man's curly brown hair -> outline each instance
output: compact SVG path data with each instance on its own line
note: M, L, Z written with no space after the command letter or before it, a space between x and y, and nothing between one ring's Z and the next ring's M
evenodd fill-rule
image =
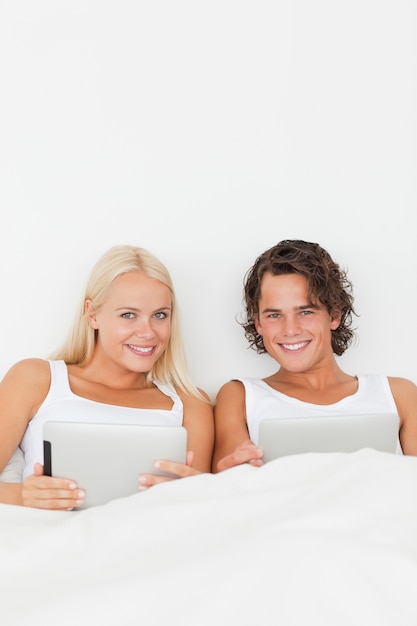
M340 314L341 318L339 327L332 331L332 350L337 355L342 355L356 337L352 327L352 315L356 315L353 305L352 284L348 278L346 273L319 244L298 240L283 240L260 255L245 275L244 284L244 295L245 309L241 323L250 346L260 354L266 352L262 337L255 329L254 316L258 314L258 306L260 295L261 281L266 272L276 275L293 274L300 274L307 279L308 287L308 296L312 304L319 303L325 307L331 316Z

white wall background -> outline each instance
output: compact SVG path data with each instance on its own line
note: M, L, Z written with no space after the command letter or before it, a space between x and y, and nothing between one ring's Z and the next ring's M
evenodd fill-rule
M171 271L180 303L188 359L196 382L214 396L219 386L234 375L265 375L274 371L274 362L249 350L235 317L241 310L242 277L259 253L285 237L319 241L348 270L355 287L359 344L340 360L349 373L375 371L417 379L416 355L417 268L416 205L416 55L412 48L417 22L414 0L352 0L348 3L331 0L212 0L208 3L195 0L8 0L0 2L0 268L1 290L0 329L0 375L19 358L48 355L65 337L91 265L110 245L127 242L148 248L163 260Z

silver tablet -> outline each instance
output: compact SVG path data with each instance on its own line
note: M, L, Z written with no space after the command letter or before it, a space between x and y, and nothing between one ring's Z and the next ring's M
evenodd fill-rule
M86 492L85 500L80 509L103 504L114 499L138 493L138 474L143 473L162 474L153 467L154 460L168 460L185 464L187 439L186 429L181 426L146 426L142 425L52 421L47 421L43 427L44 451L44 474L71 479Z
M399 416L393 412L383 414L345 415L330 416L279 418L266 419L260 422L258 445L264 452L264 461L266 462L279 457L309 452L352 452L365 448L370 448L386 452L395 453L397 445L399 426Z

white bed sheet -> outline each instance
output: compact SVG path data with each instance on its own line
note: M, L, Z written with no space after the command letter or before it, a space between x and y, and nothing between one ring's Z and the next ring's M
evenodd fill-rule
M351 454L308 454L278 459L258 469L246 465L215 475L203 475L168 483L106 505L77 512L52 512L0 505L0 540L1 582L0 621L3 626L71 625L216 626L237 625L328 626L417 626L417 459L366 450Z

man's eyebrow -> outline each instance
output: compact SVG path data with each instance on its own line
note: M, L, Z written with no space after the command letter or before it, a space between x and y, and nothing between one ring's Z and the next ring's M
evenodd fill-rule
M298 309L302 310L314 308L312 309L319 309L321 308L319 304L315 304L311 302L305 305L301 305L303 306L298 307Z
M312 308L317 310L320 309L320 306L316 304L310 303L307 304L294 307L294 310L299 311L307 310ZM261 313L281 313L283 309L277 308L264 308L266 309L262 309Z

